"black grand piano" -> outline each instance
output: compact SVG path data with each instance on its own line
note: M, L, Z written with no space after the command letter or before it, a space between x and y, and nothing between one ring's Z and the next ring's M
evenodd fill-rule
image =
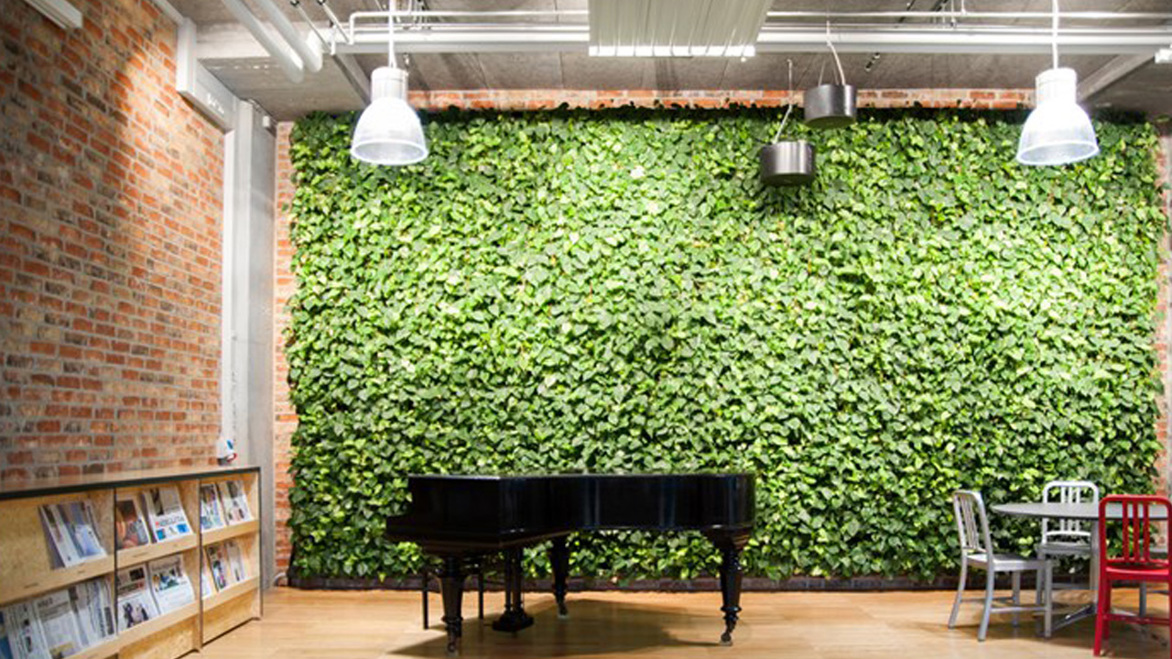
M388 539L418 543L423 552L440 558L444 563L439 573L450 654L457 653L462 632L461 604L467 565L491 554L503 553L506 609L493 626L495 630L516 632L534 623L522 603L521 548L550 540L550 555L554 576L554 592L561 617L567 614L565 598L569 556L565 538L573 532L604 530L636 530L658 532L697 531L705 535L722 555L720 578L725 626L720 642L727 645L738 620L741 579L739 555L748 540L755 521L754 477L750 474L476 476L468 475L410 476L407 484L412 499L407 514L387 519Z

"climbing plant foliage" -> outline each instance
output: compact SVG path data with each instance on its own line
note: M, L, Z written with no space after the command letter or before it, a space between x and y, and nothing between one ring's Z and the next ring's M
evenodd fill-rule
M1078 166L1029 169L1013 162L1021 115L918 110L866 113L853 128L804 135L818 150L818 180L798 190L762 188L757 179L757 149L772 137L778 112L754 110L626 110L435 114L428 118L429 159L408 168L368 167L347 155L355 116L309 116L292 131L294 271L297 285L286 349L299 426L294 437L292 515L296 570L305 575L371 577L413 574L421 558L415 546L390 544L381 536L386 516L405 510L407 475L420 473L673 472L741 470L758 474L757 530L743 558L749 575L937 575L955 570L956 540L948 494L957 487L979 488L990 502L1035 499L1048 478L1089 478L1108 491L1149 491L1154 477L1157 380L1154 340L1159 242L1167 221L1160 208L1152 127L1123 119L1096 124L1103 154ZM700 536L662 537L625 533L575 540L572 574L605 577L712 575L718 557ZM1028 547L1036 528L995 518L1000 541ZM534 550L528 569L543 574L545 560Z

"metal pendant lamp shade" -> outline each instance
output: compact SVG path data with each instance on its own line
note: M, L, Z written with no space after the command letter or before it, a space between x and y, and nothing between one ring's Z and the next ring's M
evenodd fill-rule
M407 72L394 67L379 67L372 73L372 102L361 114L351 142L351 153L354 158L371 164L396 166L414 164L428 157L428 149L419 117L406 101L407 89Z
M805 116L804 123L809 127L819 129L831 129L849 126L855 122L857 111L857 94L854 86L845 84L823 84L804 91Z
M1020 137L1016 158L1019 163L1032 166L1057 166L1081 161L1097 155L1099 150L1094 129L1087 114L1076 102L1077 75L1074 70L1067 68L1053 68L1039 74L1036 79L1036 106L1027 119Z
M764 146L759 150L760 172L760 179L763 184L771 186L793 186L802 185L812 182L816 175L814 146L803 140L772 143Z
M794 186L808 184L815 179L815 151L813 145L803 140L793 140L779 141L790 118L793 108L793 60L787 60L788 74L788 102L784 115L772 142L762 147L758 152L760 170L759 177L762 184L769 186Z
M837 74L837 83L821 84L821 75L817 86L806 90L804 94L804 123L811 128L820 129L832 129L845 127L855 123L857 112L857 95L855 87L846 83L841 61L831 38L830 26L827 22L826 45L833 58L834 70Z

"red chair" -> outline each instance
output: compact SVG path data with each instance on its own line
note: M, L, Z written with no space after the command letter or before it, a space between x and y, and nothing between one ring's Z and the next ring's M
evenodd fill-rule
M1151 517L1154 508L1158 516L1165 517L1172 508L1172 504L1167 497L1130 495L1110 495L1100 500L1098 518L1098 535L1100 551L1099 584L1094 654L1100 656L1102 643L1109 638L1109 624L1111 620L1143 624L1159 624L1172 626L1172 620L1142 615L1115 613L1111 612L1111 592L1113 582L1134 582L1172 585L1172 564L1165 553L1163 558L1153 557ZM1117 552L1111 552L1108 543L1108 524L1121 531L1121 542ZM1121 519L1109 520L1107 513L1109 505L1122 507Z

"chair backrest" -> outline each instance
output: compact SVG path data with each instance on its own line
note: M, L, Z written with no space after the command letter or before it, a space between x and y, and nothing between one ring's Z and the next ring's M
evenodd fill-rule
M1061 480L1048 482L1043 489L1042 502L1081 503L1097 504L1100 499L1099 489L1094 483L1087 481L1065 481ZM1051 520L1044 517L1041 524L1041 539L1043 543L1054 542L1081 542L1090 543L1091 534L1080 521L1073 519L1063 519Z
M981 495L978 491L959 490L953 493L954 512L956 520L962 554L962 558L970 554L989 554L992 546L985 506Z
M1101 548L1101 565L1120 565L1170 569L1167 553L1163 558L1153 558L1152 553L1153 546L1152 519L1153 510L1166 516L1172 511L1172 504L1167 497L1147 495L1108 495L1099 502L1099 543ZM1115 506L1121 507L1121 517L1112 520L1108 511ZM1113 536L1119 537L1118 551L1113 551L1107 540ZM1164 550L1168 549L1166 539Z

